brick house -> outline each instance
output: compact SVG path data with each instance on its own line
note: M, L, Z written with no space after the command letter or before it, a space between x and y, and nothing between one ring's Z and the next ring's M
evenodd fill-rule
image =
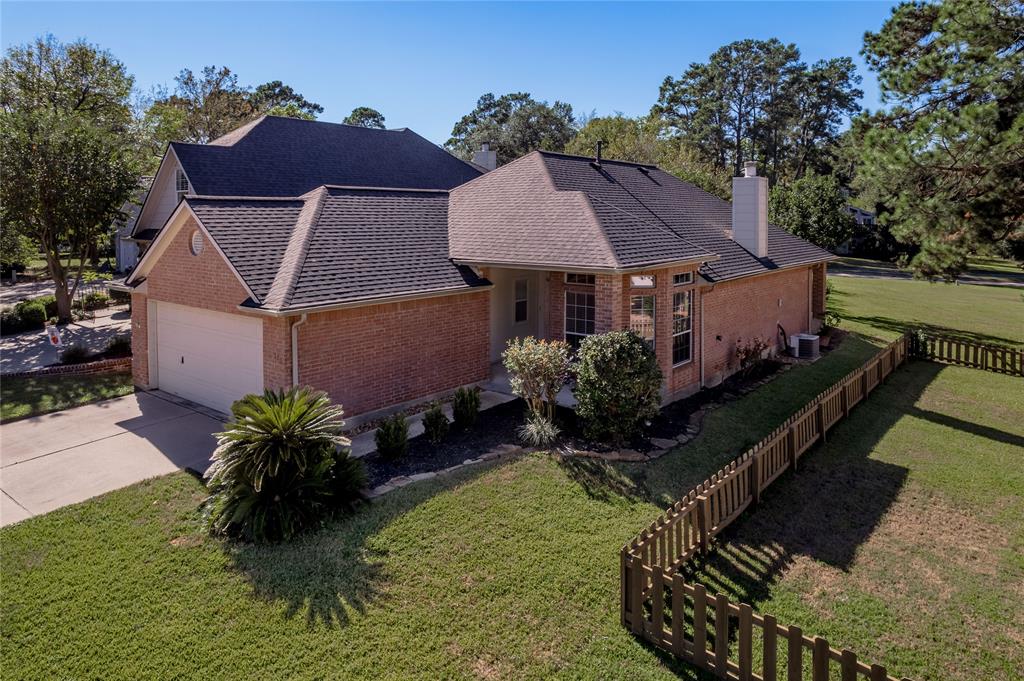
M421 400L490 378L509 338L528 335L577 343L588 334L630 327L652 342L665 376L666 402L715 384L734 371L736 342L760 336L779 348L787 334L814 331L824 310L825 263L830 254L767 223L767 182L752 169L735 181L733 206L651 166L537 151L493 171L493 152L483 151L472 165L459 160L407 130L379 131L334 124L265 117L208 145L171 145L140 214L136 236L147 248L127 282L133 289L133 374L139 387L163 389L224 411L242 394L299 383L324 389L353 416Z

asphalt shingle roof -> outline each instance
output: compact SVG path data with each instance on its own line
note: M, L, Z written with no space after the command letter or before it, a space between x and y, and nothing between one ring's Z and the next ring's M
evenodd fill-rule
M265 116L207 144L171 143L196 195L296 197L323 185L434 189L451 189L480 175L480 170L452 155L409 129L381 130L349 125L271 116Z
M488 284L466 267L457 266L449 260L447 230L448 192L439 191L372 190L324 187L296 199L254 199L186 198L188 204L259 299L254 304L280 310L356 302L399 295L452 291Z
M700 273L711 280L723 280L832 257L824 250L769 224L768 257L760 260L726 235L731 226L731 204L653 166L605 160L597 169L591 159L549 152L535 152L452 191L450 227L452 258L472 262L518 262L522 264L548 264L552 261L581 268L628 268L709 256ZM570 224L548 206L567 204L571 199L576 206L585 206Z

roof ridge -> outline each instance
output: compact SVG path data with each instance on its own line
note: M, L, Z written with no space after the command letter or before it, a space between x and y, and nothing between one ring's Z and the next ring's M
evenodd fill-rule
M686 244L694 248L708 253L709 255L718 256L718 254L703 247L684 237L671 228L656 223L644 218L613 204L591 195L587 193L588 198L592 200L607 206L612 209L629 216L637 220L642 224L652 227L668 234Z
M334 189L360 191L423 193L448 194L450 190L442 189L407 188L375 186L345 185L340 185L326 184L321 186L329 190Z
M595 156L586 156L550 150L537 149L536 152L542 155L548 155L597 163ZM657 164L636 162L619 159L602 158L600 163L612 163L626 165L636 167L654 168L662 170Z
M534 151L519 157L509 162L499 166L494 169L479 175L449 190L451 192L465 188L472 184L480 181L484 178L491 177L496 173L502 172L507 168L524 161L538 153Z
M576 190L565 192L576 195L581 199L598 234L610 258L611 264L617 268L622 265L604 229L600 219L593 207L591 200L593 198L587 192Z
M250 196L244 195L233 196L217 195L187 195L186 198L199 200L214 201L238 201L242 200L263 201L297 201L304 200L305 195L285 197L279 196L264 196L254 195Z
M307 256L312 238L328 193L326 187L321 186L305 195L305 204L300 212L278 269L263 305L272 309L284 309L292 297Z

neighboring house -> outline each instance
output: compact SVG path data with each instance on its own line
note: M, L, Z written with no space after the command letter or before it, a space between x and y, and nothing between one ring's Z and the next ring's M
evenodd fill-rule
M162 165L189 173L182 197L161 194L182 185L162 185L159 172L139 223L153 242L127 280L133 288L133 371L137 385L165 390L223 410L244 393L299 384L325 389L351 416L423 399L490 378L508 339L526 335L577 342L588 334L632 327L652 342L666 378L664 399L672 400L718 382L736 369L735 344L758 336L781 346L780 327L790 334L816 329L824 304L826 252L767 223L767 182L751 168L734 182L734 207L652 166L537 152L482 175L493 164L484 151L471 166L408 131L380 131L267 117L209 145L172 145Z
M146 199L153 180L151 176L140 177L139 188L133 198L122 206L122 212L127 216L123 219L114 220L113 226L113 246L115 253L117 273L126 273L136 266L139 255L139 246L133 237L135 227L142 205Z
M874 232L876 218L875 214L852 205L847 205L846 210L854 219L857 226L852 237L836 247L835 252L841 255L853 255L859 253L869 239L869 235Z

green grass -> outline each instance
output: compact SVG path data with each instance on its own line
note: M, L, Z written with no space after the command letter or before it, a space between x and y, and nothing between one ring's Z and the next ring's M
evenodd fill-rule
M4 378L0 383L0 423L60 410L104 399L131 394L134 389L131 376L128 372L87 376L52 376Z
M843 319L842 326L858 333L892 339L910 325L977 342L1007 345L1024 344L1024 291L1015 288L951 284L909 280L876 279L849 277L833 277L829 279L832 289L829 305Z
M872 355L881 341L851 334L836 351L817 363L793 369L750 395L710 412L698 439L649 465L611 465L591 460L560 461L544 454L467 470L458 477L410 485L298 542L278 547L239 546L208 539L201 530L202 485L183 473L153 480L1 530L0 652L5 678L139 678L173 674L180 678L238 677L281 678L704 678L695 671L639 642L618 624L618 549L673 500L755 442L811 397ZM834 433L828 449L811 450L799 475L779 481L755 518L768 517L776 503L820 510L794 527L794 532L817 521L842 543L827 585L836 610L815 611L804 599L822 586L795 573L800 544L782 544L794 559L751 580L749 599L834 642L893 663L893 672L923 679L936 658L951 645L974 651L984 639L956 635L966 621L978 632L1013 632L1004 615L1001 586L1020 581L1020 475L997 473L1006 464L1019 470L1020 403L1005 397L1014 378L924 364L901 371ZM973 598L962 621L925 582L878 577L882 570L900 570L919 555L929 569L942 551L927 552L939 528L964 551L989 536L1000 549L956 562L965 573L953 581L955 598ZM853 327L882 338L894 335L893 325L868 318L921 314L919 302L900 288L858 293L859 280L842 279L836 291ZM930 322L984 334L991 308L1009 317L1020 297L992 305L974 300L971 288L998 295L1000 289L962 286L947 289L957 316L928 312ZM883 541L894 509L928 510L940 509L897 541ZM1019 662L1016 652L984 644L986 678L1000 678L1002 667ZM909 586L896 607L851 577ZM937 617L903 635L901 618L915 608ZM840 489L825 476L830 460L852 468ZM871 542L880 542L875 573L857 564ZM844 533L846 517L871 520ZM950 630L929 638L925 624ZM785 485L806 484L794 498ZM841 497L850 487L861 497ZM1020 329L997 332L1012 338ZM917 282L884 282L899 287Z
M798 474L786 474L768 491L761 506L721 535L721 549L693 576L712 590L752 604L758 612L776 615L782 624L796 624L889 669L890 673L921 679L1014 679L1024 665L1024 609L1024 465L1024 394L1018 378L916 361L893 377L830 434L828 443L807 455Z

